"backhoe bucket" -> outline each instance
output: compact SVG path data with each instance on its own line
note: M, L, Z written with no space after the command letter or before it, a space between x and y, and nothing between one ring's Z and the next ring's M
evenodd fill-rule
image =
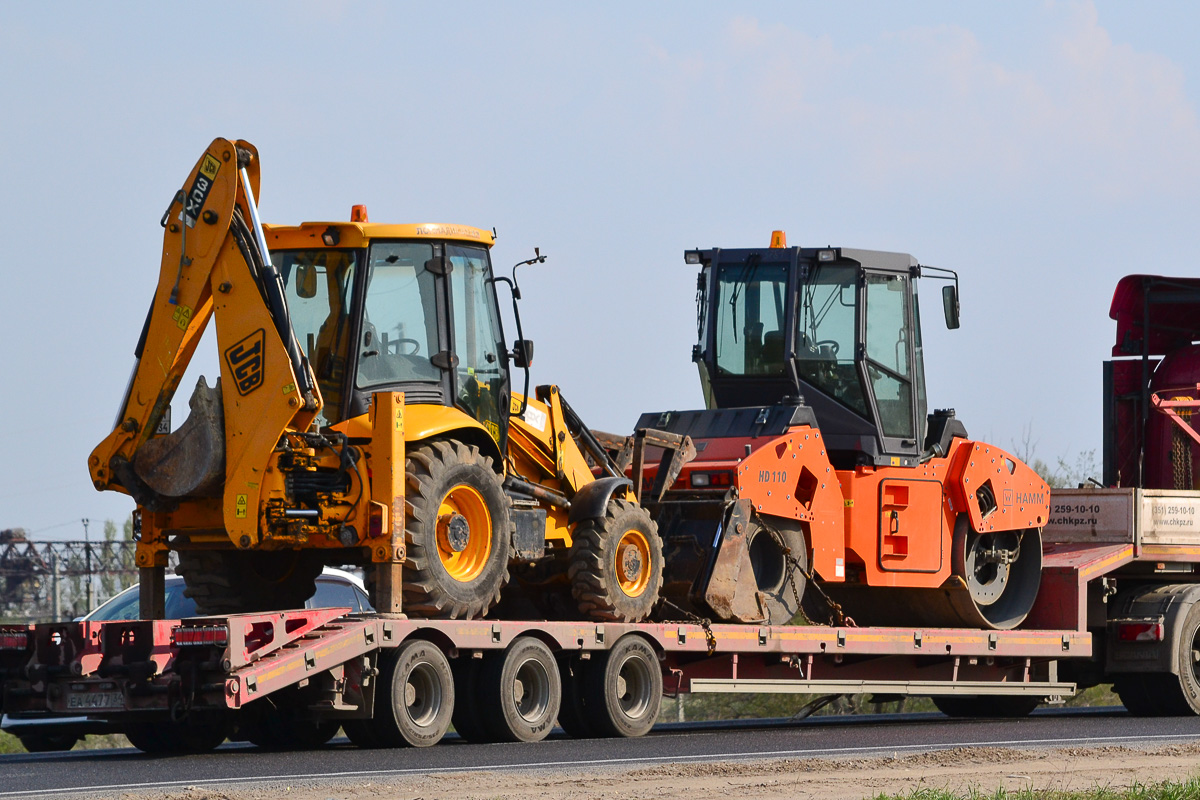
M201 376L189 401L190 415L179 429L169 434L151 439L140 448L134 462L134 471L143 482L159 495L172 498L197 497L220 497L225 475L225 446L222 398L219 378L215 387L209 388Z

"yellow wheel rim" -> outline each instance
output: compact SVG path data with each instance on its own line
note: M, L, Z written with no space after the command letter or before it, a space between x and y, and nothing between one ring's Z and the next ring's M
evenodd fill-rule
M624 533L618 543L616 553L616 569L619 585L624 594L631 597L638 597L645 591L650 581L651 571L651 560L649 543L644 533L635 529L630 529Z
M493 536L491 516L484 498L478 490L466 484L459 484L448 492L439 506L437 524L437 543L440 560L449 575L457 581L468 582L478 577L485 568L492 550ZM462 540L466 524L466 541Z

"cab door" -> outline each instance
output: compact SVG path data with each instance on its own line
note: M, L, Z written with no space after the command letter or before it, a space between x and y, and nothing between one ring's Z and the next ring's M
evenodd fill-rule
M504 453L507 434L510 390L507 361L488 251L482 247L448 244L446 248L453 356L453 402L482 424Z
M869 388L870 401L878 427L883 453L894 456L898 466L900 457L916 457L920 454L915 386L914 321L912 317L912 277L906 273L865 270L864 358L865 381Z

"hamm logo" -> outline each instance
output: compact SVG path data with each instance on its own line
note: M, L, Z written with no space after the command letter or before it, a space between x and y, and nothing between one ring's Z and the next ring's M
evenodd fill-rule
M1044 493L1038 492L1020 492L1009 488L1004 490L1004 503L1006 506L1019 505L1036 505L1045 503L1045 497Z
M239 394L245 396L257 389L263 383L263 363L265 336L264 329L259 329L224 351L224 356Z

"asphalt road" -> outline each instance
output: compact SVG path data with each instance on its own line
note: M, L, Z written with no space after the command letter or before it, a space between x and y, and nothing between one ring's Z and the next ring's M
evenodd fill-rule
M0 756L0 798L52 797L75 793L165 789L173 787L258 784L287 780L343 782L352 778L377 779L419 773L640 766L668 763L796 757L854 757L930 751L968 745L1041 749L1115 744L1146 747L1170 743L1200 741L1200 717L1152 719L1133 718L1121 710L1036 713L1025 720L954 721L936 714L848 718L818 718L795 722L663 725L643 740L574 740L557 735L537 744L472 745L450 737L434 748L392 750L382 759L379 751L360 751L339 738L321 751L320 759L308 752L269 753L247 745L227 744L213 753L195 756L147 756L135 750L77 751L60 754L17 754Z

